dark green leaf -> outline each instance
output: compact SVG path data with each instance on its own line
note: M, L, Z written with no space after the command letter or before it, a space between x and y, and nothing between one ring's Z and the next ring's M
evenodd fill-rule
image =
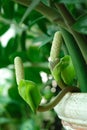
M31 12L38 4L40 1L41 0L34 0L36 1L33 0L31 4L26 11L23 16L20 23L24 22L24 21Z
M1 41L0 44L0 56L3 56L3 49Z
M43 33L47 34L47 32L46 21L48 20L44 19L43 20L44 16L42 19L38 20L37 23L40 29Z
M27 56L25 51L21 51L19 52L15 52L11 54L9 58L12 63L14 63L14 58L17 56L21 57L23 61L26 61L27 60Z
M85 34L87 34L87 13L86 15L79 18L76 23L72 26L73 28L74 29L79 32Z
M28 80L32 81L38 84L42 83L41 78L39 71L40 71L39 68L30 67L26 67L28 68L25 68L25 79Z
M12 86L12 87L8 89L8 93L11 99L15 100L17 102L23 101L22 100L18 92L18 90L17 86Z
M43 16L38 12L34 10L30 13L29 17L29 21L31 25L33 23L31 22L35 23L36 22L32 22L35 21Z
M7 104L5 108L9 114L12 118L18 118L16 119L21 118L21 114L22 116L21 112L21 108L20 104L12 103L8 103L10 104Z
M17 43L15 42L15 38L14 37L12 38L8 41L7 47L6 45L5 50L6 55L10 56L10 54L14 53L16 51L17 47Z
M42 60L41 57L39 47L37 45L34 45L30 46L27 52L27 54L29 58L30 61L32 62L36 62L36 63L41 61Z
M14 2L10 0L3 0L3 3L2 3L5 17L9 19L12 19L14 15Z
M42 42L41 46L36 44L30 46L27 52L27 55L30 61L34 63L42 62L48 59L49 55L50 48L50 44L47 44L47 42L51 41L51 37L41 37L41 40L40 37L39 37L35 39L35 42ZM47 38L47 39L46 40L46 38ZM44 56L44 54L45 54L45 55Z
M8 25L2 24L4 23L0 23L0 37L2 35L8 30L10 26Z

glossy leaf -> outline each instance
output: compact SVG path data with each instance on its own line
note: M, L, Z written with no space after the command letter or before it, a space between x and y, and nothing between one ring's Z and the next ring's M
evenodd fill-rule
M86 34L87 34L87 13L86 15L79 18L76 23L72 26L74 30L75 30L81 33Z

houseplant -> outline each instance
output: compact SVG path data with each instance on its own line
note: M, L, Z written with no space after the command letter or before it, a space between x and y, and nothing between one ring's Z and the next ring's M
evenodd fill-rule
M30 54L32 54L33 49L36 54L39 54L38 48L41 44L39 46L39 44L35 46L31 46L31 49L32 51L27 51L27 56L26 54L26 48L25 44L26 36L32 39L32 33L31 35L29 34L28 36L28 26L31 27L36 23L37 23L43 33L45 34L47 41L46 40L45 42L43 37L42 39L44 42L43 46L44 45L52 40L54 32L59 31L57 30L61 31L61 32L64 42L62 51L63 53L61 57L62 57L67 54L69 54L72 60L75 70L76 75L75 80L76 81L69 85L75 84L73 85L78 86L83 93L87 91L86 84L87 80L86 79L87 72L86 74L87 69L86 65L87 61L86 40L86 33L87 35L86 26L86 1L62 1L64 0L56 1L58 0L50 1L43 1L45 0L39 1L39 0L31 2L32 1L29 2L28 0L24 1L18 0L13 0L17 3L24 5L23 7L24 10L23 11L22 9L19 14L17 12L21 9L18 4L14 5L14 2L10 1L1 1L1 11L2 15L0 19L3 22L7 25L4 32L9 28L9 24L11 24L15 25L16 29L19 29L20 32L15 39L16 41L18 37L18 40L21 39L21 47L23 52L21 53L16 53L10 57L12 62L15 56L21 56L24 62L28 60L27 58L33 63L37 63L43 60L44 61L46 61L47 60L49 56L49 52L45 54L48 54L47 57L42 55L42 57L36 58L38 57L37 55L35 60L35 56L31 57L30 58ZM34 15L35 14L32 15L31 11L34 10L34 9L39 12L41 12ZM5 65L7 65L9 64L9 60L8 59L6 63L5 61ZM29 4L30 5L28 9L26 11L26 8L24 6L27 6L27 8ZM2 29L1 34L3 34L3 30L5 29ZM36 39L37 41L41 41L40 39ZM6 48L9 50L10 45L9 43L9 47ZM54 26L53 28L49 25L53 25ZM9 56L12 52L7 55ZM17 20L12 20L15 18ZM51 23L48 21L49 19L51 22ZM29 78L32 80L32 77ZM22 13L21 11L22 11L24 12ZM27 17L30 16L30 18ZM49 45L48 45L49 47L51 46ZM3 66L3 65L4 64L0 65ZM10 12L11 9L11 14ZM36 20L35 18L36 16ZM45 25L46 23L46 27ZM50 27L50 31L49 29Z

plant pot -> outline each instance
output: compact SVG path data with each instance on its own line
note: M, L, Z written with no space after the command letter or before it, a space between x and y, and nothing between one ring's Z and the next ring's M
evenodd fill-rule
M87 130L87 93L74 93L68 92L61 100L58 105L54 107L54 109L58 116L61 120L63 127L67 130Z

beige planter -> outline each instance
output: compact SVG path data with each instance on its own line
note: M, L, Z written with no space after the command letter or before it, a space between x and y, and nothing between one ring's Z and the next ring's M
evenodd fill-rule
M61 120L63 125L66 129L67 130L87 130L87 93L73 93L69 92L66 94L65 95L56 107L54 107L54 109L58 116Z

